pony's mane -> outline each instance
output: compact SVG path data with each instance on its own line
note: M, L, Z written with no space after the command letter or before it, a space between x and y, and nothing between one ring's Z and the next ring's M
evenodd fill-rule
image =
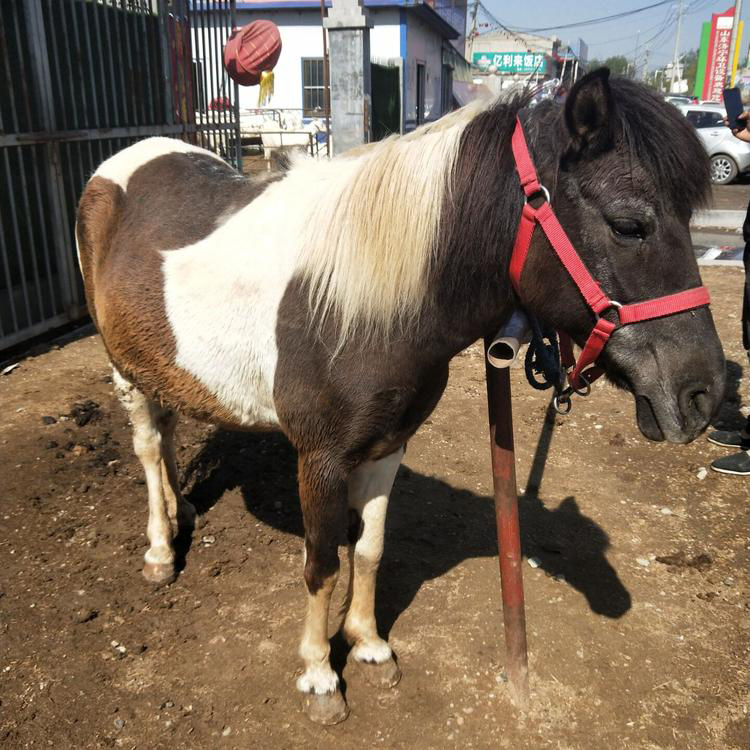
M495 100L474 102L404 136L394 136L347 153L325 165L327 188L321 195L311 217L310 233L300 255L300 270L307 283L315 320L319 325L335 310L341 343L356 329L363 336L386 335L398 324L406 326L417 316L426 294L430 270L434 260L444 201L450 193L451 180L463 132L472 119Z
M665 199L666 203L688 214L698 208L705 206L711 195L710 164L704 147L698 138L693 127L675 106L666 106L661 96L644 86L626 78L611 78L610 84L616 104L624 138L633 156L650 175L658 191Z
M477 117L489 118L470 157L473 162L477 149L494 149L492 141L509 134L516 114L528 104L529 96L516 90L497 98L474 102L404 136L395 136L354 150L323 164L312 164L319 187L309 219L309 233L300 253L299 270L307 286L316 329L335 312L339 347L356 330L362 337L388 337L392 332L406 330L416 321L426 299L431 272L439 266L439 234L444 211L456 205L452 195L457 159L466 127ZM627 79L610 79L620 132L633 160L648 172L669 209L687 213L704 204L710 194L709 158L685 117L644 86ZM524 118L528 138L547 144L544 149L534 149L538 169L546 164L556 171L564 144L561 106L546 101L533 109L533 116Z

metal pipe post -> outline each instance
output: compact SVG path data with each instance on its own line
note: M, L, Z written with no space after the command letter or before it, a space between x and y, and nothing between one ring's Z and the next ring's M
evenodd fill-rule
M485 356L492 466L502 592L504 626L506 649L506 668L512 695L517 706L524 707L528 700L528 665L522 572L522 563L515 468L510 379L509 368L498 369L491 366ZM491 341L485 340L485 355Z

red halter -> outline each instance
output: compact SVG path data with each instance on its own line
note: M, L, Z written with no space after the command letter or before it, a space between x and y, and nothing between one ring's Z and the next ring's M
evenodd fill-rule
M526 197L510 263L510 278L516 292L520 297L520 279L536 224L540 225L548 240L589 306L598 318L576 363L574 359L570 339L565 333L560 333L563 366L568 370L574 366L573 372L568 374L568 380L574 390L584 388L604 372L597 366L584 370L588 365L595 363L614 331L623 325L666 316L710 304L709 290L702 286L647 301L624 305L609 298L587 270L552 210L548 191L539 181L526 142L520 120L518 118L512 138L512 148L521 185ZM599 316L609 309L617 309L619 324L613 323ZM545 198L540 206L535 209L528 201L532 196Z

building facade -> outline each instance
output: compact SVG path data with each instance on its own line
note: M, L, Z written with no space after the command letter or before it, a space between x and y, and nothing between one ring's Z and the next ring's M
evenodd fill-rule
M564 44L557 38L503 30L471 36L467 39L466 58L471 64L474 83L484 83L494 93L518 84L540 85L549 81L570 84L585 71L587 64L588 47L581 38L573 46Z
M467 41L467 58L471 64L475 82L484 82L492 91L499 91L529 79L535 83L541 83L557 76L558 68L555 58L561 43L559 39L499 30L475 36Z
M452 85L455 67L463 67L468 74L468 66L452 43L460 40L465 31L465 0L436 0L432 3L410 0L364 0L370 22L370 47L373 66L373 116L378 108L388 110L387 132L408 132L423 123L436 120L453 107ZM237 0L237 26L263 19L276 23L281 36L282 51L274 70L274 92L264 108L299 112L301 121L323 117L325 100L323 58L323 36L319 0ZM259 108L259 86L240 87L240 109ZM194 45L197 57L202 57L199 38ZM379 126L372 117L374 131Z

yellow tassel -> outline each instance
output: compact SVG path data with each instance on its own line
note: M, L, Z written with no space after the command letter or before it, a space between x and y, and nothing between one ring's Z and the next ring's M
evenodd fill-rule
M274 73L271 71L265 71L261 73L259 89L259 95L258 106L261 107L267 104L273 95L274 91Z

